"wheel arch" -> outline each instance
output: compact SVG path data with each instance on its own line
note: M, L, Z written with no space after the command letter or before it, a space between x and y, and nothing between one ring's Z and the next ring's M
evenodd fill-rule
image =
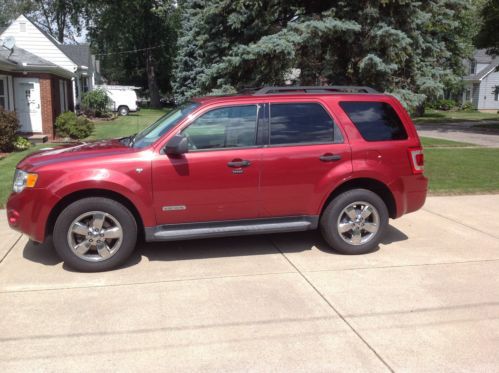
M139 238L143 239L144 233L144 225L143 220L136 206L126 197L119 193L113 191L102 189L84 189L69 194L62 198L51 210L45 228L45 237L52 234L56 220L60 213L68 206L72 203L78 200L89 197L101 197L111 199L124 205L133 215L137 224L137 229L139 234Z
M370 178L357 178L355 179L351 179L336 187L329 195L321 207L320 216L322 214L329 203L332 200L337 196L346 191L354 189L364 189L369 190L377 194L384 202L388 210L390 218L395 218L397 215L397 208L395 199L393 194L387 186L382 182L378 180Z

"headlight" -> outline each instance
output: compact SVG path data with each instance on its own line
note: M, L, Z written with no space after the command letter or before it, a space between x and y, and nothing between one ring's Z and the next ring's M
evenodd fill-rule
M30 173L17 169L16 169L14 177L13 187L13 191L17 193L18 193L22 191L27 187L32 189L35 185L38 177L38 175L34 173Z

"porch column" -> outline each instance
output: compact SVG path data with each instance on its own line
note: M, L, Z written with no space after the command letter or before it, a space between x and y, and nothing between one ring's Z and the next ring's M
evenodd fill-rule
M54 129L55 119L53 113L53 105L58 103L53 103L52 87L51 80L50 76L44 76L39 78L40 86L40 95L42 119L42 128L43 134L49 136L49 138L54 139Z

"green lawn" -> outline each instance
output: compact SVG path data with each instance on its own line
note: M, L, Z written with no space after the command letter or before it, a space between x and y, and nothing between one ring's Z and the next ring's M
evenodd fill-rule
M430 178L430 192L436 194L457 194L499 192L499 149L484 148L464 149L449 149L427 148L425 151L425 174Z
M51 146L51 144L44 143L46 144L40 144L22 152L15 152L4 158L0 158L0 208L3 208L8 196L9 196L12 188L13 176L15 168L18 162L31 153L43 148Z
M422 143L425 148L426 166L426 174L430 179L430 192L438 194L457 194L487 192L499 192L499 149L476 148L462 149L471 144L421 137ZM137 114L118 118L112 121L96 123L95 133L88 139L112 138L130 135L139 131L154 121L167 111L146 109ZM4 203L10 193L15 165L23 158L29 154L44 147L50 146L52 144L41 144L23 152L15 152L0 160L0 208L4 207ZM451 149L458 146L460 149Z
M470 112L460 111L449 111L427 110L424 115L425 116L414 118L413 121L418 124L435 123L467 122L494 121L499 121L499 114L488 113L484 113L477 111Z
M130 115L123 117L122 116L110 121L102 121L96 122L94 133L88 138L89 140L124 137L138 132L152 123L161 116L168 112L170 109L157 110L153 109L143 109L136 113L131 113Z

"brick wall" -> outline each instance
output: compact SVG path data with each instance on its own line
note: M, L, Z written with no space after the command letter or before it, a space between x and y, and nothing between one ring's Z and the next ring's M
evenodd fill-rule
M41 104L42 124L43 133L53 140L54 136L54 124L55 120L54 113L54 106L59 104L56 102L54 102L52 82L52 76L48 74L38 74L36 75L39 79L40 83Z

